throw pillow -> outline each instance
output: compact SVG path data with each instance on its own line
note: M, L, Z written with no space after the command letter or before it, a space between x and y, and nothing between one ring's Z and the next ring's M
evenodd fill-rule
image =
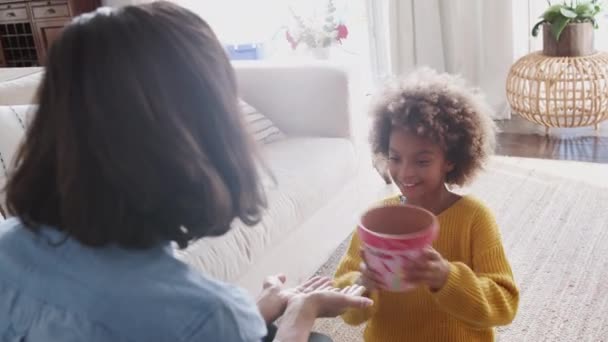
M285 138L284 133L268 118L251 105L242 100L239 100L240 107L245 120L246 126L257 142L265 144L271 143Z

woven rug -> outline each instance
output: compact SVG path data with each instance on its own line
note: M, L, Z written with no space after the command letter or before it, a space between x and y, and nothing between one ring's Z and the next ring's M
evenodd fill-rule
M608 341L608 165L569 162L497 157L475 183L461 192L472 193L483 200L494 210L503 236L503 241L521 292L521 299L518 314L512 325L498 329L498 341ZM349 327L338 318L318 321L314 330L330 335L336 342L362 341L363 327ZM346 247L346 240L317 273L331 275Z

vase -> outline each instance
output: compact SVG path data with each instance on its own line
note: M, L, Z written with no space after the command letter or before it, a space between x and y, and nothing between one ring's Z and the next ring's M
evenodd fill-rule
M311 53L314 58L320 60L328 60L330 55L330 47L316 47L311 49Z
M595 52L594 47L594 28L592 23L588 22L584 22L580 23L572 23L567 25L562 32L558 41L556 41L551 29L551 25L547 24L543 24L543 54L547 56L556 57L578 57L591 55Z

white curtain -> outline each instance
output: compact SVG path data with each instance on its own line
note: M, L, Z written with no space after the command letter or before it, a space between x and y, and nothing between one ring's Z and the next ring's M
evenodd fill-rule
M428 66L437 70L460 74L472 85L482 89L490 103L496 109L496 119L506 119L511 116L506 102L505 87L506 77L514 58L512 13L513 9L512 0L368 0L368 8L372 46L372 62L376 79L380 80L405 74L417 67Z

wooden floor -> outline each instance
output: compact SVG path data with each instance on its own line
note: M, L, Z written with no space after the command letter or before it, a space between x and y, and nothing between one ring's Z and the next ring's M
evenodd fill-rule
M601 125L599 131L595 131L592 127L569 129L552 129L547 136L544 128L529 122L515 115L511 120L505 121L499 124L501 131L498 136L497 154L501 155L523 157L579 161L603 163L608 163L608 121Z

